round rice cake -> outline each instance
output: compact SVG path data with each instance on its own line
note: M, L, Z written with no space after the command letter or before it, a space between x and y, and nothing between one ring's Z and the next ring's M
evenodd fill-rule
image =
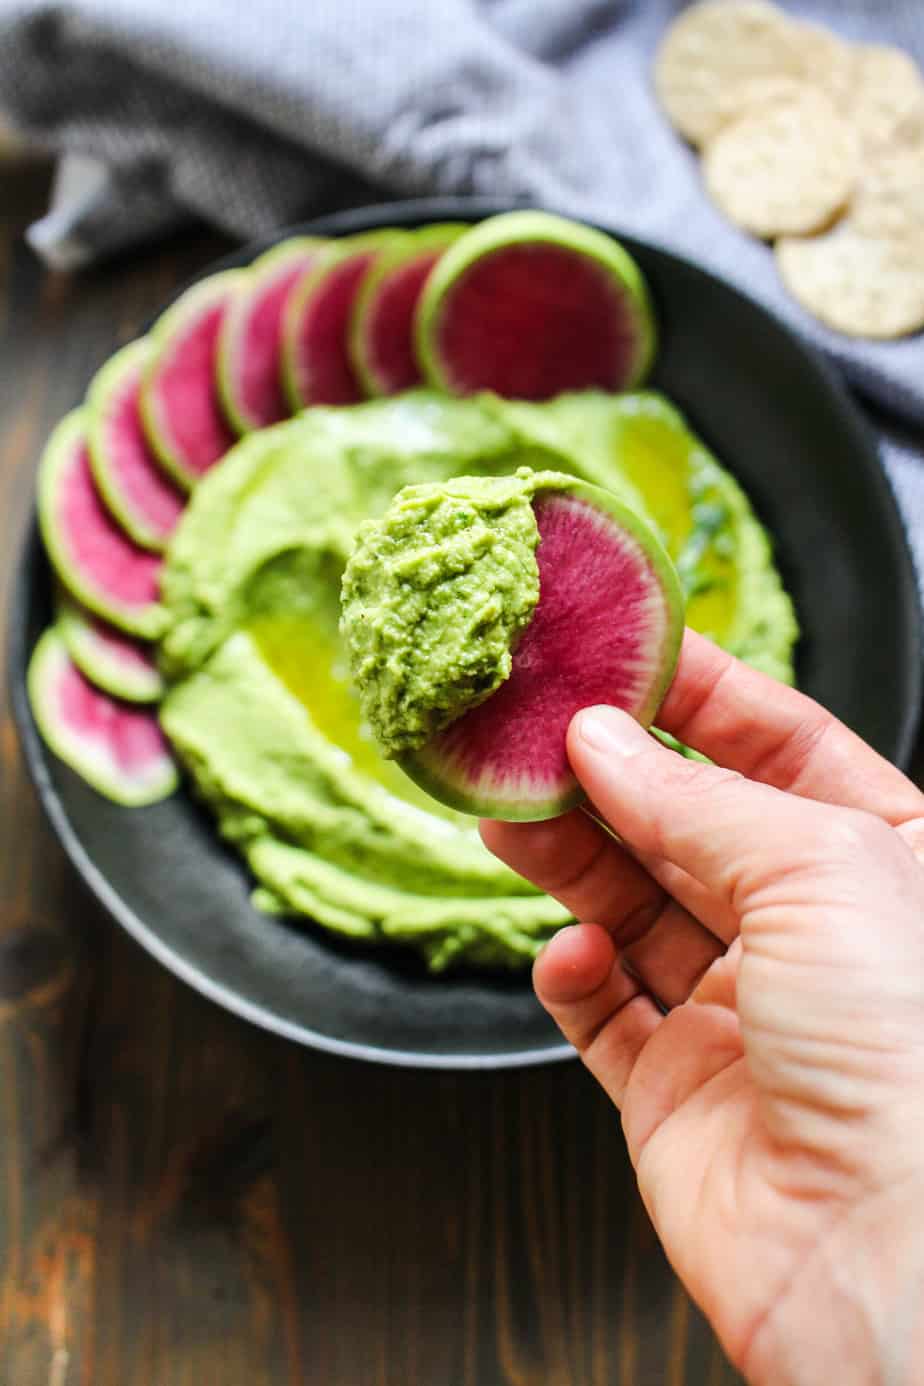
M857 231L864 235L889 240L905 246L924 266L924 138L919 147L895 145L874 161L865 173L856 190L852 205L851 220Z
M802 235L824 228L847 204L857 175L857 144L851 128L823 93L802 83L780 99L753 108L720 130L705 148L703 169L706 186L717 205L738 226L766 240L784 234Z
M808 238L783 237L774 248L782 281L796 300L819 320L835 330L851 337L895 339L924 328L924 262L907 257L891 241L863 235L847 220L825 235Z
M837 109L843 113L849 112L854 82L854 55L852 45L824 27L810 22L793 20L792 25L793 35L800 52L803 79L824 91L831 99Z
M804 77L772 76L751 78L736 87L732 103L730 98L720 129L750 111L778 104L784 104L790 100L799 98L808 85Z
M740 109L740 89L755 78L803 77L804 65L795 36L796 26L770 0L699 0L680 14L665 33L655 59L654 82L657 98L676 129L693 144L702 145Z
M899 122L890 141L890 145L895 148L911 148L920 152L924 157L924 95L920 100L914 104Z
M800 94L806 87L805 79L786 76L751 77L723 95L721 104L721 114L712 138L721 129L748 112L776 104L781 104Z
M850 103L850 118L865 150L876 150L891 140L900 126L924 100L924 78L914 60L902 50L888 45L860 44L853 48L853 78Z

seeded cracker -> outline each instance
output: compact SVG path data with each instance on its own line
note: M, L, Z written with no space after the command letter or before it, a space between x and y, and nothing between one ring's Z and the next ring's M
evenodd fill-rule
M851 219L852 223L861 234L887 240L904 247L924 266L924 140L918 149L896 146L875 161L861 180L854 198Z
M924 99L924 79L912 57L892 46L867 44L855 46L853 60L854 72L853 95L850 108L850 117L865 150L876 150L891 140L897 129Z
M776 244L776 258L781 277L791 293L806 309L832 328L849 336L885 339L900 337L924 328L924 262L911 259L890 241L862 235L847 221L825 235L806 239L785 237Z
M767 240L785 234L805 234L825 227L847 203L854 185L857 163L856 140L848 124L838 115L829 99L821 92L805 85L792 89L779 100L752 109L720 131L704 150L703 169L707 189L721 210L740 227Z
M684 11L668 29L655 60L654 82L657 98L677 130L695 145L701 145L740 109L740 88L755 78L802 77L805 67L794 32L795 28L783 12L765 0L701 0Z
M854 74L854 49L851 45L820 25L802 21L792 21L793 35L800 51L803 78L828 94L839 113L849 114L855 81Z
M769 106L780 105L800 97L808 84L805 79L786 76L751 78L737 88L735 94L735 109L728 109L721 128L751 111L762 109Z
M890 145L896 148L910 148L920 151L924 151L924 94L903 117L895 129Z

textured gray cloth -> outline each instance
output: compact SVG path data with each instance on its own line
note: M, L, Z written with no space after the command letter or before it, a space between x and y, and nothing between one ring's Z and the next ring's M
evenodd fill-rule
M230 0L0 0L0 109L22 133L66 157L52 213L32 230L32 244L54 264L78 264L174 225L193 212L242 237L260 234L309 214L379 197L447 192L520 195L614 223L696 259L761 299L828 354L886 421L883 455L912 531L920 572L924 574L924 335L896 343L854 343L819 326L782 291L768 248L733 229L704 196L696 159L669 127L651 97L650 70L653 47L683 0L247 0L233 7ZM924 64L924 0L798 0L798 15L827 23L843 36L898 43Z

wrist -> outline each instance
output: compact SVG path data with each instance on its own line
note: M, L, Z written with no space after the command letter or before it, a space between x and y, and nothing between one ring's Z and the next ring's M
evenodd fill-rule
M741 1366L750 1386L887 1386L924 1386L924 1189L917 1187L875 1196L843 1214L788 1285L786 1291L755 1332Z

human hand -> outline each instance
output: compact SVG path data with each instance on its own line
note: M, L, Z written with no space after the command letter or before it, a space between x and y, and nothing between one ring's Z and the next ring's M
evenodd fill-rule
M622 846L582 809L546 823L482 823L484 840L505 862L562 901L582 923L561 930L538 958L534 972L536 994L618 1107L644 1201L673 1265L712 1323L732 1360L756 1386L846 1385L924 1380L924 998L924 794L815 703L740 664L688 631L677 675L657 723L717 762L712 766L682 759L613 708L580 712L569 730L569 756L596 812L620 837Z

